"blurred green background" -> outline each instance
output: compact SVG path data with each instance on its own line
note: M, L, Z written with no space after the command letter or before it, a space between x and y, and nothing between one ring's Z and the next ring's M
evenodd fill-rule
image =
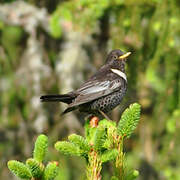
M118 48L126 52L131 50L132 54L127 63L128 91L121 105L112 112L111 117L117 122L120 118L121 113L131 102L139 102L142 106L142 113L140 123L133 136L125 143L126 161L126 166L138 169L140 173L139 180L170 180L180 180L180 174L180 78L180 1L176 0L76 0L29 0L23 1L1 0L0 5L0 120L0 179L16 179L7 168L7 160L14 159L22 161L31 156L34 142L38 134L43 133L47 134L50 140L49 150L47 160L59 160L61 171L60 175L55 179L59 180L84 179L85 175L85 160L73 157L69 158L57 153L53 147L55 142L66 138L71 133L84 134L83 128L84 116L77 112L70 113L61 118L60 114L66 106L58 103L40 103L39 98L42 94L64 93L75 89L104 63L107 52ZM103 180L108 180L112 172L111 164L107 164L103 169Z

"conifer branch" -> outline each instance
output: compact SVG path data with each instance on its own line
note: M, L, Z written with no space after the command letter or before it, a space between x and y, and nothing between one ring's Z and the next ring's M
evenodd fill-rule
M8 166L9 170L15 174L18 177L22 179L37 180L54 180L54 179L57 175L59 171L58 165L57 162L53 162L49 163L45 168L45 165L41 162L44 160L45 156L47 150L48 140L47 136L43 135L38 136L38 137L35 143L35 147L33 152L33 158L30 158L26 160L26 165L18 161L14 160L12 160L8 161Z
M90 146L85 138L79 135L73 134L69 136L68 137L69 141L73 143L73 144L78 146L81 151L85 154L87 154L90 150Z
M47 150L48 144L48 140L47 136L46 136L42 134L43 135L39 135L35 143L34 151L33 154L33 158L39 162L42 162L45 157Z
M14 160L10 160L9 162L8 160L8 168L18 177L22 179L29 179L33 176L32 175L28 167L24 164L18 161Z
M78 146L77 146L74 144L70 142L62 141L58 141L55 145L56 150L57 150L62 153L66 155L75 156L81 156L82 153Z
M28 160L27 158L26 165L29 169L33 177L38 178L40 178L42 175L44 169L44 165L41 163L40 163L34 159L33 158L29 158Z
M44 171L43 178L43 180L53 180L58 174L59 169L57 165L57 162L49 162Z
M135 103L131 105L130 106L130 107L126 109L123 113L121 118L118 124L117 131L120 136L124 136L128 138L129 138L132 133L137 126L138 123L140 118L140 108L141 106L139 104Z
M87 179L90 180L101 180L101 174L100 174L102 167L102 162L100 157L98 153L93 149L92 150L89 154L88 157L87 173Z
M86 122L85 127L85 137L79 136L81 135L71 134L68 138L69 141L60 141L56 142L55 147L58 151L66 155L71 156L78 156L85 157L87 161L86 171L87 179L90 180L102 180L101 173L102 165L107 162L112 161L114 162L115 170L114 176L110 180L123 180L128 178L128 180L134 180L138 175L138 171L132 171L132 173L126 173L124 166L124 156L123 147L124 139L130 137L130 136L136 127L140 118L140 104L134 103L127 109L124 112L119 123L117 124L114 122L105 119L99 122L98 123L98 118L94 118L93 123L88 121ZM14 174L22 179L41 180L53 180L58 174L59 170L57 162L51 162L46 166L42 163L45 157L46 151L47 153L48 139L46 135L40 135L36 140L32 158L27 159L26 165L20 162L13 160L8 162L8 167Z

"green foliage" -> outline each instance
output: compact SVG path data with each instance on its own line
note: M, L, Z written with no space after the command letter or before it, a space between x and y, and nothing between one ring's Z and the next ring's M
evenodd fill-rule
M87 141L84 137L83 137L79 135L73 134L69 136L68 137L69 141L73 143L75 145L79 147L79 149L81 149L85 154L89 152L90 151L90 147Z
M139 171L138 170L134 170L132 174L134 176L131 178L132 180L137 178L139 175Z
M8 168L18 177L22 179L30 179L32 176L30 171L26 165L20 162L15 160L10 160L12 161L8 161Z
M113 176L112 175L111 180L119 180L119 178L115 176Z
M99 123L100 126L106 127L107 138L106 138L104 143L103 146L104 148L108 149L112 149L114 145L114 136L116 136L117 129L116 124L116 122L112 121L107 121L105 118L103 121L102 119Z
M17 26L6 26L8 25L4 26L4 28L2 28L2 35L1 42L3 46L7 52L8 55L10 59L12 64L14 64L16 59L18 62L18 58L20 51L21 53L20 49L21 49L18 45L22 39L24 34L23 29Z
M94 147L98 152L98 150L102 150L104 146L105 141L107 136L106 134L106 130L105 127L101 126L99 126L98 128L97 126L94 136Z
M88 142L93 145L94 143L94 137L96 130L96 128L95 127L91 127L90 129L90 126L89 121L87 121L85 125L85 135Z
M39 162L42 162L45 157L47 150L48 144L48 140L47 136L43 135L39 135L41 136L38 136L37 140L36 140L33 154L33 158Z
M81 155L81 151L80 151L79 147L78 147L74 144L70 142L62 141L58 141L55 145L55 147L56 149L64 154L69 155L74 155L79 156Z
M168 120L166 126L167 131L172 134L174 134L176 131L177 126L176 128L176 126L178 122L180 115L180 109L178 109L174 111L171 118L169 119Z
M73 134L68 137L70 142L64 141L60 141L56 142L55 147L58 151L64 154L69 155L81 156L87 158L88 162L86 170L87 172L87 176L89 180L93 179L100 178L100 172L102 168L102 164L106 162L116 160L115 165L117 170L121 171L123 169L123 165L124 157L122 145L123 145L123 141L124 131L127 135L128 138L137 125L139 119L140 113L140 105L136 103L130 106L122 115L122 124L117 126L114 122L111 122L105 119L94 127L93 128L91 124L88 120L85 125L86 129L86 133L85 138L79 135ZM14 161L9 161L8 164L9 169L16 175L21 178L32 178L30 177L46 180L53 180L57 176L59 169L56 162L51 162L44 168L43 162L47 149L48 143L48 139L46 135L40 134L36 140L33 154L33 158L27 159L25 166L22 162ZM124 124L123 130L122 132L122 128L118 136L117 132L118 130ZM131 174L131 179L136 176L133 174ZM123 177L125 175L121 173L119 177ZM123 122L126 121L126 123Z
M103 163L106 162L111 161L115 159L117 157L118 153L117 149L112 149L110 150L106 150L106 151L102 153L101 158L101 159Z
M111 128L116 127L116 122L112 121L108 121L105 119L104 119L100 121L99 124L101 126L107 127L108 129Z
M131 171L129 171L129 172L125 177L126 180L133 180L137 179L137 178L139 175L139 171L135 170Z
M122 115L120 122L119 120L117 131L118 129L118 134L124 137L130 137L130 136L136 127L139 121L140 117L140 105L136 103L132 104L128 109L126 109Z
M62 33L61 26L60 25L59 16L55 14L51 17L50 22L50 34L55 38L57 38L61 37Z
M139 175L139 171L137 170L131 170L133 171L129 171L125 177L126 180L133 180L137 179L137 178Z
M37 178L41 177L44 169L44 165L41 163L40 163L34 159L33 158L29 158L28 160L27 158L26 164L30 171L33 177Z
M61 36L61 25L64 21L68 24L69 22L69 26L74 26L75 29L78 25L83 28L82 29L86 30L88 26L95 27L96 23L96 20L102 16L107 7L108 9L109 1L107 0L101 0L95 1L93 0L93 2L91 1L78 1L75 3L72 1L64 2L59 6L57 8L53 13L51 17L50 24L50 31L52 36L56 38L62 37ZM81 12L81 16L74 16L74 12L76 12L80 10ZM71 23L72 21L73 23L73 24Z
M86 122L85 127L85 137L80 136L75 134L70 135L68 138L70 142L64 141L60 141L56 142L55 147L57 150L64 154L69 155L81 156L86 158L88 163L86 169L87 178L90 180L95 179L100 179L100 172L102 168L102 164L110 161L114 161L114 165L117 171L116 175L120 180L125 176L124 171L124 161L123 144L125 133L128 139L136 127L140 118L140 104L134 103L127 109L125 111L122 116L121 121L116 126L116 123L105 119L101 121L94 125L89 121ZM134 174L131 174L131 179L135 178Z
M22 179L27 179L36 180L34 179L41 180L54 180L57 175L59 171L58 164L57 162L50 162L45 168L45 165L40 161L43 161L45 156L45 152L47 151L48 137L42 134L40 135L39 135L35 143L34 156L34 158L30 158L26 160L26 165L22 163L15 160L8 161L8 166L9 170L13 172L16 176Z
M59 169L57 166L57 163L55 162L52 162L48 163L48 164L45 169L44 172L43 176L43 180L52 180L58 175Z

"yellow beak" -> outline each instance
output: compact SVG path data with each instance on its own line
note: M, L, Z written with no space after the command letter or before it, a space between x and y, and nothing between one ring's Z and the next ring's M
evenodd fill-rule
M119 60L121 60L128 57L131 53L132 52L128 52L118 57Z

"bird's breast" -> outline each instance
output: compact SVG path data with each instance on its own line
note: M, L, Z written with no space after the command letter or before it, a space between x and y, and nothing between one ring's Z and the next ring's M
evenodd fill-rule
M127 87L125 83L124 86L120 89L108 95L95 100L91 103L90 108L92 110L98 110L98 109L104 112L108 112L110 111L120 104L124 95L125 95Z

